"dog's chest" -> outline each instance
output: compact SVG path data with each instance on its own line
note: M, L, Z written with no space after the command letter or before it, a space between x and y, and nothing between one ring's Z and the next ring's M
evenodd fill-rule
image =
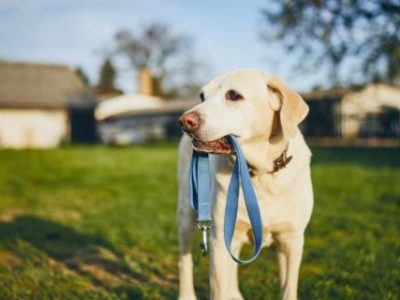
M275 179L267 175L262 176L256 176L252 178L253 186L256 193L261 214L263 221L264 226L268 226L283 221L286 214L287 207L290 207L290 203L291 199L286 194L282 192L283 188L283 182ZM242 217L247 218L247 214L244 199L242 194L239 203L240 214Z
M290 206L290 198L286 197L280 193L283 187L283 182L275 180L269 176L256 176L252 178L253 187L257 196L259 206L263 221L264 227L277 222L281 222L285 213L286 208ZM227 191L229 185L230 175L228 172L223 172L219 171L215 177L215 193L216 197L215 202L215 211L217 215L222 217L224 214ZM242 190L240 190L239 195L238 222L250 225L248 219L247 212L243 195Z

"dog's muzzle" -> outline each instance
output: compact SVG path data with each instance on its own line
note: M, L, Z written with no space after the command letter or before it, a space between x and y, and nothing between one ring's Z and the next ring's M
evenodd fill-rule
M194 138L192 144L193 142L193 147L196 151L209 153L222 154L229 154L233 152L233 151L232 147L227 138L228 137L221 137L221 138L211 141L204 141Z

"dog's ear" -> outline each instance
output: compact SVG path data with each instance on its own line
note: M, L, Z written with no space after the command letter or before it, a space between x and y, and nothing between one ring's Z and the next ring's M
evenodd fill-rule
M274 97L270 99L271 107L276 111L280 109L280 120L283 134L286 139L291 139L296 135L297 129L298 124L305 118L308 113L309 109L305 102L299 94L287 88L283 82L278 78L274 77L268 80L267 86L275 95L275 99Z

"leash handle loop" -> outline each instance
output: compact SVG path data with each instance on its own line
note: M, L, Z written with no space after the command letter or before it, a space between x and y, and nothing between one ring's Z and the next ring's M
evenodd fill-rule
M228 189L226 206L225 210L224 227L224 233L225 243L230 255L234 261L240 264L248 264L255 260L259 255L261 251L263 238L262 223L257 198L251 182L247 164L242 151L237 137L230 135L228 137L236 153L236 159ZM237 217L238 206L240 185L242 186L245 204L251 225L254 241L254 248L252 256L248 259L243 260L234 256L231 251L231 245L234 233Z

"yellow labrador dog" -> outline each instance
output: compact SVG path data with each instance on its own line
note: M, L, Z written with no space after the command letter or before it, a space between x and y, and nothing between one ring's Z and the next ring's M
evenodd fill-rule
M276 243L282 299L288 300L297 299L298 276L302 255L305 229L310 219L313 207L313 195L310 168L311 153L297 125L307 116L308 106L299 95L286 87L282 81L255 70L237 70L219 75L203 88L200 95L202 102L182 115L180 119L181 126L186 133L180 142L179 171L179 200L178 209L180 252L179 266L180 276L179 299L184 300L196 299L193 282L193 268L191 252L195 218L189 203L189 166L193 149L216 154L210 155L210 165L213 175L212 189L213 201L213 226L210 239L210 278L211 300L243 299L238 286L237 265L231 258L225 247L223 234L224 212L226 201L226 195L234 159L231 148L225 137L228 133L238 136L252 177L252 182L258 198L263 225L264 246ZM240 194L238 215L232 248L233 253L237 256L243 243L252 243L249 222L243 200Z

